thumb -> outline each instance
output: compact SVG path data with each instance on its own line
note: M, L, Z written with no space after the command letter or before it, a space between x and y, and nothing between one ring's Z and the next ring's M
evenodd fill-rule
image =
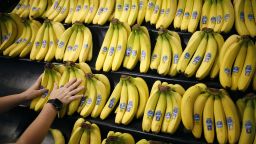
M41 95L49 91L46 89L39 89L41 90L37 90L39 96L40 95Z

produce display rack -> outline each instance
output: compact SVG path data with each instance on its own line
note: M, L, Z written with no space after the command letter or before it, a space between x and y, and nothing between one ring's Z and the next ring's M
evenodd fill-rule
M149 70L147 73L143 74L139 72L139 63L132 71L122 68L115 72L109 72L95 71L94 65L100 49L103 40L109 24L103 26L93 25L85 25L91 30L93 38L93 57L92 61L88 63L94 73L103 73L109 78L111 85L111 91L113 89L119 80L121 75L128 75L136 77L137 76L142 77L147 82L149 89L156 80L166 81L166 82L175 84L177 83L182 85L185 89L199 82L205 83L208 87L215 88L221 88L218 77L212 80L208 78L198 81L195 77L187 78L184 75L180 74L174 77L158 75L156 71ZM21 92L30 86L43 71L45 62L32 61L28 58L12 58L0 55L0 96ZM203 133L201 139L195 139L192 134L186 130L181 122L177 131L174 135L161 133L157 134L143 132L141 128L142 119L137 120L135 119L127 126L114 124L115 115L113 113L105 120L101 120L100 118L96 118L87 117L86 120L96 124L101 128L102 139L106 138L108 131L112 130L113 131L127 132L133 135L136 141L137 141L143 138L151 140L161 141L171 143L206 143L203 137ZM22 104L8 112L0 114L0 143L14 142L39 113L35 112L27 107L29 102ZM80 117L77 113L71 116L66 116L60 120L56 118L51 128L57 128L61 130L64 135L66 142L69 140L74 122ZM18 0L8 0L2 1L0 0L0 12L9 12L17 4ZM154 26L144 23L144 24L148 29L151 40L151 49L154 49L156 38L158 34ZM181 38L183 50L192 34L190 33L177 31ZM232 91L228 91L234 101L248 92L252 92L251 87L246 92ZM48 135L44 142L45 143L53 143L52 136ZM223 34L224 39L236 32L233 30L228 34ZM52 62L58 64L63 62L53 61ZM44 21L39 18L40 23ZM66 28L71 25L65 25ZM173 30L172 26L169 30ZM217 143L216 137L215 142Z

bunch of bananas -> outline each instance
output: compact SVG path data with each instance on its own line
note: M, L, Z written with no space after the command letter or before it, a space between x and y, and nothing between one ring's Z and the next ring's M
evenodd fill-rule
M199 83L187 89L183 96L181 103L181 116L183 124L187 130L191 130L193 134L196 138L200 138L203 131L205 139L209 144L214 142L215 133L216 131L216 136L219 143L235 143L238 141L240 134L240 130L239 117L238 112L235 105L232 100L224 89L219 89L221 90L215 89L207 88L207 86L201 83Z
M36 0L20 0L18 4L16 6L12 11L12 13L14 13L20 16L21 17L25 18L29 17L32 18L43 17L48 9L52 6L54 5L55 7L56 3L53 4L54 0L42 0L44 1Z
M55 59L61 61L59 60L75 62L79 59L79 62L83 62L92 60L93 48L92 35L89 28L85 27L83 24L79 23L76 23L72 25L72 26L65 30L63 34L58 38L58 43L56 47L55 45L56 51L56 52L52 54L55 54Z
M123 58L123 67L127 68L127 69L131 70L135 67L138 62L139 60L140 62L140 71L141 73L145 73L148 71L150 63L151 49L151 43L149 34L147 28L144 26L134 25L130 34L128 38L127 47L125 55Z
M130 76L124 75L122 75L119 82L117 84L108 100L101 113L100 116L101 119L106 119L113 110L118 102L120 100L119 104L116 109L115 114L116 112L115 123L119 124L121 123L125 125L129 124L133 119L135 117L138 119L142 117L148 98L149 93L147 84L142 78L138 77L135 78Z
M255 59L256 51L256 47L252 40L251 39L247 37L243 37L236 35L231 35L225 42L221 50L219 59L220 63L220 69L219 78L221 85L225 88L230 88L233 90L239 90L244 91L249 87L250 83L252 80L255 72L256 58Z
M17 24L17 27L14 27L14 23L12 23L10 19L8 21L6 18L6 24L9 23L5 28L7 28L1 32L3 33L1 34L5 34L4 40L5 38L5 40L1 46L1 51L3 51L3 55L12 57L21 56L19 57L24 57L29 54L30 51L32 46L35 39L35 35L38 31L41 25L41 23L35 20L27 20L19 21L19 19L15 19L20 22L15 23ZM3 26L2 23L1 26ZM15 36L16 34L16 38Z
M174 28L179 29L180 29L183 31L187 31L192 33L195 32L198 26L202 10L203 0L179 0L178 3L177 9L176 11L176 15L174 19Z
M108 79L105 75L101 74L97 74L87 73L85 74L86 80L86 91L84 94L84 96L80 102L77 112L80 113L81 116L86 117L90 115L94 118L98 117L100 115L103 108L109 96L111 87Z
M165 75L169 74L171 76L175 76L177 73L177 65L179 60L182 53L182 49L180 37L179 37L178 33L164 29L160 29L159 34L156 41L155 47L153 51L151 59L150 67L153 71L155 69L161 75Z
M75 123L73 128L72 131L70 139L68 143L71 144L101 144L101 134L100 129L96 124L92 123L92 125L89 121L85 121L83 118L79 118Z
M123 133L119 132L109 131L107 135L107 139L106 137L102 142L102 144L110 144L114 143L127 144L135 144L135 141L132 135L128 133Z
M65 30L64 26L61 23L57 22L52 22L48 20L45 20L43 24L35 31L31 33L32 35L33 41L30 45L30 50L29 48L30 55L30 59L32 60L36 60L40 61L43 60L49 62L53 60L55 53L57 45L57 41L59 38L59 34L57 33L63 33Z
M205 1L202 8L202 13L200 23L200 30L204 29L205 28L210 28L214 30L214 32L222 32L227 33L232 29L235 19L234 7L233 6L231 0L205 0Z
M219 71L219 66L218 59L219 53L221 50L224 40L222 36L220 34L212 32L211 29L207 29L203 31L198 31L193 34L188 42L186 49L183 52L179 61L177 65L177 71L181 73L183 73L188 77L192 77L190 76L196 75L196 78L200 80L204 78L208 75L210 74L210 78L214 78L218 75Z
M256 18L255 20L256 12L256 1L254 0L236 0L234 1L235 17L235 25L236 31L237 31L239 35L250 35L251 37L255 37L256 35Z
M157 80L153 85L151 89L150 96L146 104L142 124L142 130L146 132L149 132L150 130L155 133L159 133L160 131L164 133L169 133L173 134L177 129L181 121L181 109L180 105L182 97L185 91L183 87L181 85L177 84L173 85L174 84L169 84L166 82L161 83L161 81Z
M99 70L103 69L103 71L107 72L111 70L112 68L112 71L117 71L121 65L124 57L127 43L127 40L131 31L131 30L128 24L126 23L121 22L117 19L113 19L110 24L109 27L108 31L107 31L100 50L95 64L95 69L99 71Z
M61 78L61 72L60 72L56 69L55 69L54 65L50 64L46 64L48 65L45 65L45 69L42 75L41 86L41 88L47 89L47 93L46 91L41 97L34 98L31 102L30 105L30 109L35 109L33 110L38 111L42 109L43 107L47 102L51 92L53 88L55 83L58 84Z
M172 22L175 16L175 14L177 6L178 1L176 0L171 1L169 0L148 0L148 3L146 8L145 21L155 25L157 29L161 27L165 28L169 27L169 26Z
M49 130L54 140L55 144L65 144L65 139L63 135L60 130L56 129L51 129Z
M248 144L252 144L256 142L255 135L255 129L256 111L256 103L255 94L251 93L249 93L243 98L241 98L236 101L236 105L239 113L240 119L242 123L242 127L241 134L239 140L239 144L247 143Z
M137 19L137 24L141 25L144 19L146 13L147 3L148 0L116 0L116 2L114 14L114 18L116 18L120 20L122 22L128 23L130 26L134 24L136 21Z
M18 40L22 34L24 26L24 24L21 19L20 19L18 15L10 13L11 14L0 13L0 50L1 52L4 51L4 50L15 42L17 42L17 38ZM34 20L33 22L35 22ZM20 43L20 40L19 41Z

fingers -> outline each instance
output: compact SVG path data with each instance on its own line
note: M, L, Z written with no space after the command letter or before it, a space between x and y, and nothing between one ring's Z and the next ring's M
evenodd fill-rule
M47 92L49 90L45 89L39 89L41 90L37 90L39 91L39 95L41 95Z
M41 84L42 76L44 74L41 74L37 79L35 83L34 84L34 88L39 88Z
M53 90L59 89L58 88L58 86L56 82L54 84Z
M81 81L82 80L78 80L67 88L69 89L67 90L71 91L78 87L80 85Z
M80 91L84 89L84 86L81 86L77 88L69 92L69 93L71 96L75 95L80 92Z
M77 96L73 96L69 97L69 101L72 102L72 101L77 99L82 98L83 95L75 95Z
M71 87L70 86L74 83L78 80L75 78L73 79L64 85L65 88Z

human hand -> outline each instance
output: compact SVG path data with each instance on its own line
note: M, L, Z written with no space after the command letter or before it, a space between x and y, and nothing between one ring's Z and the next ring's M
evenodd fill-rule
M53 89L50 95L49 99L58 99L64 104L68 104L74 100L75 100L82 97L82 95L75 95L78 93L85 88L83 87L85 86L79 86L81 82L81 80L78 80L75 78L73 79L62 87L58 88L57 84L55 84Z
M41 82L42 76L43 75L41 75L32 86L25 91L20 94L24 99L25 100L30 100L36 97L40 96L44 93L47 92L47 89L40 89Z

